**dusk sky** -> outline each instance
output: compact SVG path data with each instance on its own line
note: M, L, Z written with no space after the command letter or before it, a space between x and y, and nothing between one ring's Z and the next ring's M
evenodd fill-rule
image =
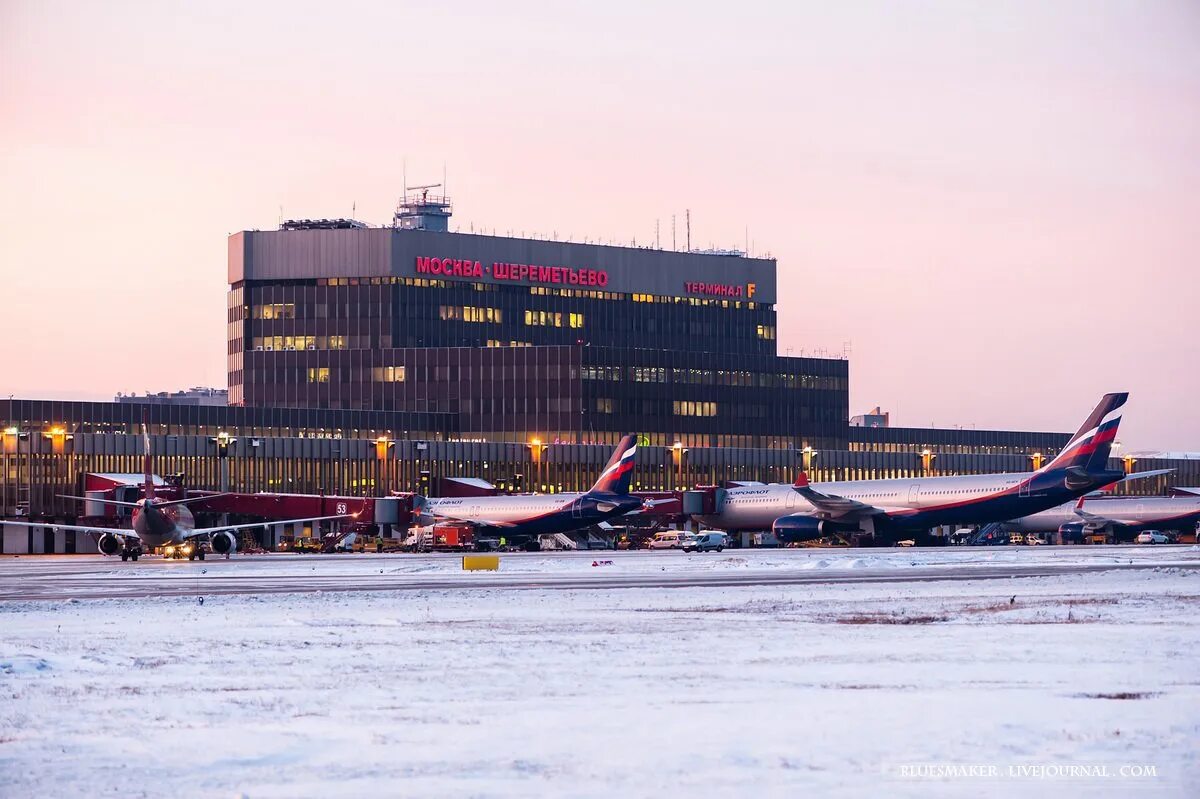
M1132 392L1120 438L1127 449L1200 450L1200 274L1200 3L1190 0L1131 2L579 3L73 3L0 1L0 267L3 278L3 395L108 399L116 393L225 384L226 236L244 228L272 228L285 217L350 216L376 224L390 221L406 168L410 183L439 182L445 165L458 228L647 244L658 220L667 247L672 216L691 210L693 246L743 247L780 260L780 354L850 351L851 414L881 404L898 424L1072 431L1104 391Z

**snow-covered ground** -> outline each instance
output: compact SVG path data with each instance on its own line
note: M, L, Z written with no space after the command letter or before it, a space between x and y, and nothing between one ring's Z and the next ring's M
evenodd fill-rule
M866 570L947 567L1107 565L1200 563L1200 546L1125 546L1040 546L897 548L738 549L701 553L661 550L524 553L502 554L500 574L593 574L601 564L608 573L707 572L717 571ZM90 577L106 574L125 579L178 577L187 580L199 580L203 569L242 578L314 572L324 579L380 573L403 575L461 575L461 555L450 553L428 554L344 554L321 556L286 553L272 553L257 556L235 555L228 560L214 556L203 562L163 561L154 555L134 564L103 556L0 557L0 579L19 576L28 571L72 573ZM475 573L471 579L486 579L487 573Z
M1166 566L1152 570L999 580L664 589L411 591L188 598L0 603L0 797L51 796L643 796L966 795L1083 796L1200 796L1200 572ZM901 552L813 554L791 561L725 552L721 557L664 555L691 568L782 568L834 558L879 558L900 567L926 555ZM504 569L595 569L587 558L506 558ZM996 777L908 776L918 766L996 768ZM1108 769L1109 777L1054 776L1067 766ZM1009 767L1052 767L1049 776L1009 776ZM1047 557L1039 552L1001 550L988 558ZM1129 766L1155 768L1155 777L1122 777ZM358 569L379 560L348 557L337 568ZM395 560L416 567L442 559ZM656 561L631 557L622 569Z

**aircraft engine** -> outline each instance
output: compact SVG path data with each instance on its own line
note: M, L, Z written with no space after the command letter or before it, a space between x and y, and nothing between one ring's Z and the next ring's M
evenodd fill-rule
M97 544L100 552L106 555L113 555L120 551L122 547L122 543L118 537L110 533L105 533L98 539Z
M218 554L231 554L236 551L237 543L235 535L230 531L221 531L214 533L211 537L210 542L212 550Z
M775 535L781 542L792 543L811 541L832 534L835 530L834 526L825 521L810 516L800 515L793 515L779 518L774 523L772 528Z
M1063 543L1081 543L1087 531L1087 525L1082 522L1070 522L1060 526L1059 531Z

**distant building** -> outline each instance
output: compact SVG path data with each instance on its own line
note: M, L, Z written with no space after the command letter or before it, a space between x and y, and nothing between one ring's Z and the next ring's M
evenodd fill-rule
M228 404L228 390L205 387L194 387L184 391L149 393L140 396L135 393L127 394L119 394L114 398L116 402L126 404L134 403L147 404L199 406L224 406Z
M880 407L876 406L874 409L865 414L854 416L850 418L849 425L853 427L886 428L890 426L888 412L882 412Z

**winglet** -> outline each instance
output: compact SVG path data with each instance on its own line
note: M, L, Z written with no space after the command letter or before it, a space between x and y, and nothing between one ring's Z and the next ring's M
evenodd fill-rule
M1076 504L1076 511L1083 509L1084 502L1086 498L1086 494L1085 496L1080 496Z
M798 476L793 486L795 488L807 488L809 485L809 481L806 472L801 471Z

